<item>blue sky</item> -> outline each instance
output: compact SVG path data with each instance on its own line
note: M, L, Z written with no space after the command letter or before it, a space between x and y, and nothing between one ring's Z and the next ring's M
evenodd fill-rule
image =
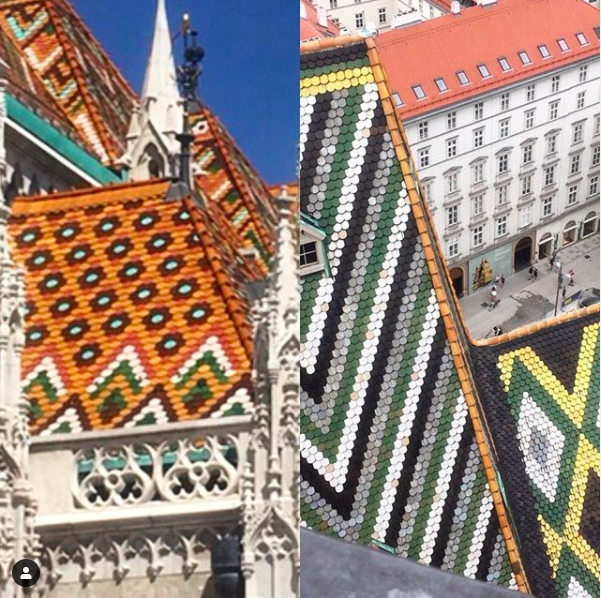
M189 12L193 24L199 31L201 44L205 48L204 71L200 84L201 98L225 124L249 159L268 183L281 183L295 180L295 162L299 123L298 112L299 30L298 3L290 0L166 0L173 33L177 31L183 14ZM102 0L98 3L87 0L71 0L78 12L137 92L141 89L154 24L156 0ZM176 60L180 55L181 45L175 48Z

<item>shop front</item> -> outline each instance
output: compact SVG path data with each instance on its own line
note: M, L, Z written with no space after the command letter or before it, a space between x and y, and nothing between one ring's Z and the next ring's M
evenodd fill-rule
M584 238L594 234L598 231L599 215L594 211L590 211L585 217L582 224L582 237Z

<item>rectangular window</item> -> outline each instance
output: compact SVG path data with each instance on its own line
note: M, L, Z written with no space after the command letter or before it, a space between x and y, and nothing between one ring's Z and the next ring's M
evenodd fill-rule
M510 105L510 95L509 93L505 93L501 95L501 111L505 111L509 109Z
M393 94L393 98L396 107L400 107L403 106L403 102L401 97L399 93L395 92Z
M508 61L505 57L503 57L498 59L498 60L503 72L505 72L511 70L511 68Z
M578 41L581 46L585 46L588 45L588 41L586 37L582 32L576 34L576 36Z
M545 186L549 186L554 184L555 182L555 165L545 168L544 173L544 182Z
M510 133L510 119L505 119L500 121L499 126L499 133L500 139L503 139L508 137Z
M484 228L483 226L479 226L479 227L474 228L472 232L472 244L473 248L481 246L483 243L483 232Z
M588 70L588 65L584 65L579 68L579 82L582 83L586 81L587 80Z
M479 66L478 64L478 69L483 79L491 76L489 71L486 65L484 64L480 64Z
M498 174L502 174L507 172L508 170L508 155L509 154L505 153L498 156Z
M474 105L474 116L475 120L482 120L483 118L483 102L479 102Z
M452 226L458 223L458 206L456 205L448 208L447 209L447 226Z
M319 260L317 250L317 246L315 242L309 242L305 243L302 243L300 247L300 267L316 264Z
M461 85L466 85L470 82L465 72L466 71L459 71L456 73Z
M525 165L531 163L533 160L533 144L529 144L522 147L522 164Z
M357 29L362 29L364 26L364 14L362 13L356 13L355 16L355 25Z
M534 118L535 110L529 110L525 112L525 130L533 129L534 125Z
M553 197L549 197L551 198L547 198L542 201L542 216L543 218L551 216L553 209Z
M448 240L448 258L452 258L456 257L459 253L459 245L458 240L457 238L453 238Z
M597 166L600 164L601 156L601 147L598 145L594 147L593 151L592 162L592 167Z
M543 44L538 46L539 51L542 57L545 59L550 57L550 54L548 49L546 45Z
M599 191L599 176L597 175L592 177L591 178L589 182L589 196L596 195Z
M412 88L417 99L419 100L423 99L427 96L426 95L421 86L422 85L417 85Z
M601 128L601 115L597 115L595 116L594 127L594 136L599 136Z
M501 216L503 217L499 217L496 221L496 237L500 237L506 234L507 232L507 216Z
M455 193L458 189L458 177L457 173L453 173L446 177L446 188L447 194Z
M453 111L447 114L447 128L448 130L452 130L456 128L456 113L457 112Z
M428 138L428 121L423 121L419 123L418 122L418 127L419 137L420 141Z
M384 24L388 21L387 20L386 8L379 8L378 14L379 18L379 24Z
M560 77L561 76L557 75L552 77L551 82L551 92L556 94L559 90L560 82Z
M565 39L563 38L561 38L557 40L557 42L562 52L566 52L569 51L569 47Z
M484 164L480 162L472 166L472 173L473 183L476 184L483 182L484 178Z
M557 152L557 134L555 134L548 137L547 138L547 155L551 155Z
M432 181L428 181L428 182L423 183L421 185L423 193L423 198L426 203L430 206L431 205L432 197Z
M579 154L571 156L570 165L570 176L572 176L579 173L580 172L581 162L581 155Z
M550 121L554 120L558 118L559 100L555 100L557 101L550 102L549 105L549 119Z
M430 164L430 151L429 147L418 151L418 156L419 168L424 168L429 166Z
M485 129L481 128L473 131L474 147L475 148L479 148L483 146L484 130Z
M436 77L435 82L439 91L442 92L448 91L448 88L443 78L437 78Z
M572 143L575 144L579 143L583 141L583 134L584 124L582 123L578 123L573 126L573 132Z
M577 102L576 109L579 110L584 108L585 104L585 91L582 91L577 94Z
M531 210L530 206L526 206L519 210L519 228L523 228L531 224Z
M473 197L472 200L472 216L477 216L482 214L484 210L484 197L483 193Z
M532 84L527 86L526 91L526 102L530 102L534 101L535 97L535 86L536 85Z
M571 185L568 190L568 194L567 203L568 206L571 206L577 203L578 189L578 185Z
M330 0L330 8L337 8L337 0Z
M527 65L531 63L531 58L530 60L529 56L526 51L520 51L518 54L522 63L525 65Z
M505 206L508 202L508 196L509 184L505 184L497 188L497 199L496 203L497 207Z
M452 158L456 156L457 154L457 138L453 139L447 140L447 158Z
M532 191L532 175L527 175L521 179L521 196L525 196L530 194Z

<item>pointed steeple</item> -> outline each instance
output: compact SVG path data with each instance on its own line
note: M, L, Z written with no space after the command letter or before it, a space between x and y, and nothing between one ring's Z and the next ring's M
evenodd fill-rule
M176 136L183 118L182 100L179 93L176 70L166 8L164 0L158 0L154 31L150 55L146 70L140 106L133 114L127 138L128 144L127 151L121 161L130 168L130 179L135 180L145 180L151 178L175 175L176 156L179 152L179 145Z
M176 70L166 8L164 0L158 0L154 33L151 52L145 75L142 97L143 103L154 102L158 110L153 111L161 113L166 117L168 113L164 110L177 105L181 102L178 88ZM179 126L180 122L172 124Z

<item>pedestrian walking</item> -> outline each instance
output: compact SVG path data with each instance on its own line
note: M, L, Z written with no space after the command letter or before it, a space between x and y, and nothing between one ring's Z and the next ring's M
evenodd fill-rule
M533 273L535 282L537 280L539 272L537 268L534 268L534 272Z
M500 282L501 288L503 288L506 280L504 274L501 274L500 278Z
M497 329L496 336L499 336L503 334L503 331L501 326L497 326L496 329Z
M535 270L533 266L530 266L529 271L528 269L529 274L529 278L527 279L531 280L534 276L534 270Z
M570 286L574 286L574 284L575 274L573 269L570 269L569 274L570 280L569 284Z
M555 255L553 254L550 259L549 262L550 266L550 270L552 270L554 269L555 261Z

